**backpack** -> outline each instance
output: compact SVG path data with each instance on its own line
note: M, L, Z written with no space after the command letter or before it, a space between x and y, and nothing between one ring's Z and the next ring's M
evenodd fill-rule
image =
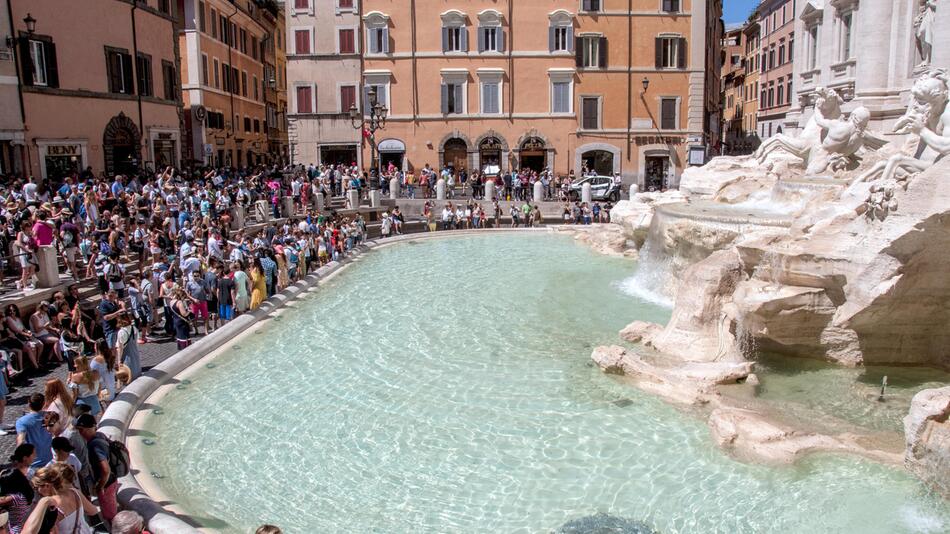
M130 473L130 459L129 452L124 443L118 441L114 441L106 437L108 444L109 457L108 461L111 472L116 479L124 477Z

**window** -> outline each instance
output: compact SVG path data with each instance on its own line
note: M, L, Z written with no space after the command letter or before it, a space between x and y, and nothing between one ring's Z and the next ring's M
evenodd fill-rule
M767 92L767 107L771 108L772 107L774 106L774 88L770 82L770 85Z
M760 108L764 109L768 106L766 106L766 102L767 92L765 88L763 88L761 92L760 99Z
M660 98L660 129L665 130L670 130L677 129L678 125L677 115L678 103L678 98Z
M221 72L222 84L222 89L226 92L230 92L231 82L231 76L230 67L226 64L222 64Z
M232 66L231 75L232 73L231 86L231 91L235 94L241 94L241 89L239 84L240 82L240 75L238 69Z
M309 10L310 6L310 0L294 0L294 10Z
M662 0L662 11L667 12L680 12L680 0Z
M549 29L549 51L554 52L567 52L571 51L573 40L573 26L551 26Z
M201 74L201 78L200 83L204 85L210 85L209 72L208 56L206 54L202 54Z
M163 80L164 96L165 100L173 101L177 101L177 79L176 70L174 64L168 61L162 60L162 66ZM206 69L206 57L202 57L205 62L204 66Z
M352 29L339 29L339 54L352 54L356 53L355 44L355 31Z
M370 109L369 94L371 89L376 91L377 104L386 105L392 113L392 109L387 100L387 92L388 84L384 83L376 83L377 81L382 81L380 77L374 77L373 83L369 83L364 87L363 100L363 107L364 113L368 113ZM387 77L382 79L388 79L388 75Z
M787 103L790 104L792 103L793 94L792 89L792 79L790 76L786 84L786 91Z
M205 6L204 2L200 1L198 3L198 10L199 30L204 33L206 33L206 17Z
M768 56L768 69L770 70L774 68L775 66L775 49L774 45L769 49Z
M582 97L582 128L586 130L594 130L599 129L600 125L599 116L599 97Z
M338 7L342 9L352 9L354 8L354 4L353 0L338 0Z
M367 32L369 54L384 54L389 53L389 33L388 28L384 27L380 28L369 28Z
M656 68L685 68L686 64L686 39L681 37L665 36L655 38L655 64Z
M222 41L227 44L230 44L230 36L229 38L230 27L226 18L222 16L219 17L220 27L220 37Z
M839 61L845 61L851 58L852 40L852 27L853 15L850 11L840 15L840 29L839 33L840 37L839 48Z
M219 67L219 62L217 58L213 58L213 74L214 82L213 86L216 88L220 88Z
M481 27L479 30L479 51L483 52L487 51L504 52L504 31L499 27Z
M245 54L247 53L247 31L242 27L239 31L239 47L241 52Z
M51 43L42 42L40 41L31 40L27 41L29 48L29 54L32 65L32 84L39 86L50 86L48 72L49 63L47 62L48 54L47 50L51 47Z
M111 93L133 94L133 83L132 60L130 55L124 50L107 49L107 73L109 81L109 89Z
M777 89L777 95L776 93L777 100L776 105L780 106L784 104L784 87L782 83L782 80L778 80Z
M252 128L251 123L251 119L248 117L244 117L244 130L246 133L250 133Z
M481 82L481 114L497 114L501 113L501 81Z
M783 42L779 47L778 50L778 65L782 66L785 62L785 46Z
M167 14L171 14L171 0L158 0L158 8L162 13Z
M298 86L296 89L296 97L297 113L314 113L314 100L315 86Z
M788 60L789 62L793 62L794 58L793 59L794 45L794 39L793 35L789 35L788 56Z
M210 22L211 34L212 38L217 39L218 35L217 34L217 14L216 10L212 8L210 11Z
M813 70L817 68L817 63L819 36L819 25L816 24L808 28L808 50L807 65L809 70Z
M259 88L258 79L256 75L252 75L253 97L254 100L259 100Z
M152 96L153 92L151 64L151 60L150 56L143 54L138 54L136 62L137 85L140 96Z
M311 54L311 33L310 29L295 29L294 32L295 43L294 54Z
M459 26L442 27L442 46L443 52L468 52L467 33L467 28Z
M356 102L356 86L349 85L340 87L340 113L347 113Z
M443 83L441 87L441 110L442 114L464 114L464 95L465 83Z
M246 71L242 71L241 76L241 92L242 96L247 97L248 95L248 76Z
M253 131L256 133L260 133L260 120L255 118L253 121Z
M578 38L579 49L576 52L576 60L578 68L603 68L607 66L607 38L599 36L582 36Z
M209 111L207 114L206 122L208 127L214 129L223 129L223 117L222 113Z
M553 81L551 87L551 113L571 113L570 107L572 99L571 96L571 82L567 81Z
M256 60L258 59L258 50L259 46L258 41L256 36L252 35L251 38L251 44L250 48L251 52L251 57Z
M591 11L601 11L601 0L582 0L582 10L590 12Z

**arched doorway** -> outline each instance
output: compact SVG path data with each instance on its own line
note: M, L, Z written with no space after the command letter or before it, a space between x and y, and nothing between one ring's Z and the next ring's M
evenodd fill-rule
M138 126L121 111L117 116L113 117L106 126L103 136L103 148L106 173L110 175L121 174L126 175L136 173L141 161L140 149L141 145L141 135Z
M480 171L486 175L491 176L496 176L500 174L502 170L502 153L504 149L504 144L498 137L492 136L488 136L481 140L478 147L479 153Z
M545 145L545 141L539 137L528 137L522 143L520 147L520 169L529 169L539 173L544 170L546 160Z
M467 155L468 151L467 144L463 139L457 138L451 138L444 143L443 148L443 166L449 167L453 173L457 173L467 167Z
M594 172L599 175L606 176L611 176L614 168L613 153L605 150L591 150L583 153L581 157L582 161L582 169L586 169Z

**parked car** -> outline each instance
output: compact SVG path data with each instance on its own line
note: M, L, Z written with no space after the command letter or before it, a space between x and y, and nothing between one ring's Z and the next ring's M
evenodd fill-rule
M605 176L597 176L580 177L572 183L569 195L572 201L582 199L582 185L589 182L591 186L591 199L600 201L607 200L614 202L619 201L621 197L621 186L615 184L613 178Z

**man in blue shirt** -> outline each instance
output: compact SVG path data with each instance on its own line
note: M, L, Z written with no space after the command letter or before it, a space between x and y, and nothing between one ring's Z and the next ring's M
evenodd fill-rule
M36 458L30 466L35 469L42 467L49 463L52 459L51 443L52 437L48 429L53 424L48 424L43 409L45 398L43 394L35 393L30 397L28 404L30 411L18 419L15 424L17 435L16 445L24 443L34 445L36 452Z

